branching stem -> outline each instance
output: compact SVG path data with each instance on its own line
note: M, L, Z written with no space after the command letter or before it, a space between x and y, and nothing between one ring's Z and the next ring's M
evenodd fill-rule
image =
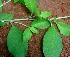
M28 20L32 20L31 21L36 19L32 19L26 18L24 19L20 19L8 20L0 20L0 22L14 22L23 21L26 20L24 21ZM65 17L60 17L56 18L57 20L62 19L70 18L70 16L63 16ZM52 21L55 19L53 18L47 20Z
M26 27L30 27L26 25L25 24L19 23L19 21L23 21L26 20L24 21L28 20L32 20L31 21L36 19L32 19L26 18L24 19L20 19L8 20L0 20L0 22L8 22L13 23L13 22L17 24L20 24ZM70 18L70 16L63 16L65 17L60 17L56 18L57 20L62 19ZM48 20L52 22L54 19L55 18L52 18Z
M24 18L26 19L20 19L8 20L0 20L0 22L7 22L14 23L12 22L17 23L18 23L26 27L30 27L24 24L18 22L20 21L29 20L36 20L34 19ZM62 19L70 18L70 16L63 16L65 17L60 17L56 18L57 20ZM11 1L12 0L8 0L8 1L4 3L1 5L0 6L1 7L5 5ZM52 21L55 19L53 18L47 20Z

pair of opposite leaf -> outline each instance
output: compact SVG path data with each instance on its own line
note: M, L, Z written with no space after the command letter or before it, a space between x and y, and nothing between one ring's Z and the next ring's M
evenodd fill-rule
M43 39L43 52L44 52L45 57L59 57L62 50L62 40L58 32L57 32L53 25L53 26L47 31L46 34L44 35L44 39ZM32 34L31 33L30 29L28 28L25 29L24 33L22 33L22 37L20 37L20 40L22 38L22 41L21 41L22 43L25 44L30 38ZM41 22L44 22L42 21L40 22L40 23L38 22L38 23L36 23L36 20L38 20L37 18L34 22L32 22L31 26L37 27L36 28L41 28L41 29L45 29L42 27L40 25L43 25ZM17 57L23 57L24 56L25 57L26 53L27 53L27 50L25 51L25 54L24 54L24 50L22 52L21 54L23 54L22 56L19 55L20 52L18 53L18 56L17 53L14 54L15 57L17 56ZM10 33L12 34L14 34L14 33L11 33L10 31L8 35L11 36L11 38L9 37L8 38L12 39L12 38L15 38L15 41L16 41L16 37L13 37L10 35ZM10 40L10 41L8 40L9 41L8 44L9 44L8 47L10 48L9 45L12 45L9 42L10 42L14 44L12 41L12 40ZM14 50L16 49L13 46L11 48L12 48L11 50L13 51ZM17 30L19 28L12 30L13 31L15 30L16 31L15 34L17 33ZM18 52L19 50L21 50L21 46L20 49L17 49L18 51L15 51L13 52L14 53L14 52ZM18 33L17 38L19 39L18 36L19 36L19 34L21 34L21 33ZM49 23L46 23L44 25L49 24ZM16 43L18 43L18 42L15 42L15 45L14 46L16 45ZM39 24L40 27L38 27L38 25L37 24ZM24 47L27 47L24 45L23 49L24 49ZM19 44L16 47L19 46ZM49 25L47 26L48 27ZM14 42L14 39L13 39ZM39 20L40 20L40 19ZM42 20L42 19L41 19ZM15 36L16 36L16 35ZM22 37L23 37L23 38ZM47 47L47 48L46 47ZM14 49L13 48L14 48ZM28 48L27 48L28 49ZM10 49L9 49L10 50Z
M49 25L50 27L50 25L49 21L48 21L44 19L38 19L40 18L36 19L35 19L30 26L31 27L26 28L23 34L23 42L25 42L29 40L30 40L31 36L32 36L32 32L36 34L40 34L39 33L36 28L40 29L44 29L48 27Z
M51 26L50 29L45 34L43 39L43 53L44 53L45 57L59 57L62 50L62 46L64 46L62 45L62 40L58 32L56 31L56 29L54 28L54 26ZM20 37L20 39L22 39L22 41L21 41L24 46L24 47L23 46L22 47L20 47L20 49L17 48L15 48L18 47L20 44L17 45L18 42L15 42L15 45L14 46L16 46L16 47L13 47L13 46L12 47L9 47L9 45L11 45L10 42L13 44L14 44L12 41L14 41L15 40L16 41L18 39L19 42L19 38L18 38L20 36L19 34L21 34L21 33L16 34L17 33L17 31L19 31L19 30L17 30L19 28L15 29L12 27L11 29L13 28L13 30L10 30L9 34L8 34L8 41L7 42L8 43L9 51L12 53L15 53L15 54L13 54L14 55L14 57L23 57L24 56L25 57L26 54L27 53L28 47L26 48L26 46L24 44L27 43L27 41L30 39L32 34L31 34L30 28L27 28L25 29L24 33L22 33L22 36ZM41 29L47 28L48 26L50 26L50 23L49 22L44 23L44 21L42 19L36 19L35 21L32 22L31 26ZM21 50L21 48L23 48L24 50L22 50L22 53L21 52L19 52ZM14 33L11 32L15 30L16 32ZM37 20L39 20L40 22L37 23ZM44 25L46 25L46 26L43 26L43 23L44 23ZM13 37L17 35L17 37ZM42 25L43 27L39 26ZM21 56L20 55L19 53L21 53ZM24 50L25 50L25 53L24 53ZM13 36L12 34L14 34ZM9 36L11 36L11 38ZM11 40L13 38L13 40ZM17 49L17 51L15 49ZM48 24L48 25L45 24ZM18 53L18 56L17 53ZM45 27L43 28L43 27ZM33 29L31 28L31 29ZM58 23L59 24L59 23ZM47 26L47 27L46 27ZM16 27L15 27L16 28ZM10 34L11 34L11 35ZM15 34L16 34L16 35ZM12 35L12 36L11 35ZM15 38L15 39L14 39ZM10 41L9 41L10 40ZM16 46L17 45L17 46ZM11 48L12 48L12 49ZM14 49L13 49L14 48ZM26 49L26 50L25 49ZM14 50L15 50L15 51ZM12 52L11 52L12 51ZM18 53L19 52L19 53ZM22 55L23 54L23 55Z
M34 20L30 26L31 27L26 28L23 34L23 42L26 41L27 41L31 38L32 34L32 32L36 34L40 34L39 33L36 28L40 29L44 29L48 27L49 25L50 27L50 23L46 20L41 19L38 19Z

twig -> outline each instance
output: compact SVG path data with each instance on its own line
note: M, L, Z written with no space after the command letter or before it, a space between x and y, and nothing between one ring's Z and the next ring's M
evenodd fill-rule
M22 21L26 20L24 21L29 20L36 20L34 19L30 19L26 18L24 19L20 19L8 20L0 20L0 22L14 22L17 21L15 22Z
M0 6L1 7L5 5L11 1L12 0L10 0L6 2L1 5Z
M57 20L62 19L70 18L70 16L63 16L65 17L60 17L56 18ZM47 20L53 21L55 19L53 18L49 19Z
M30 27L26 25L18 22L14 22L15 24L19 24L26 27Z
M0 22L8 22L12 23L12 22L20 24L26 27L30 27L26 25L18 22L19 21L30 20L34 20L36 19L31 19L27 18L25 19L20 19L8 20L0 20ZM63 16L65 17L60 17L56 18L57 20L62 19L70 18L70 16ZM1 5L0 6L1 7L5 5L11 1L12 0L10 0L6 2ZM53 18L47 20L52 21L55 19Z
M20 19L8 20L0 20L0 22L15 22L16 20L16 22L20 21L24 21L25 19L25 21L27 20L31 20L31 21L36 19L30 19L26 18L24 19ZM70 16L63 16L65 17L60 17L56 18L57 20L61 19L70 18ZM47 20L52 21L55 19L53 18Z

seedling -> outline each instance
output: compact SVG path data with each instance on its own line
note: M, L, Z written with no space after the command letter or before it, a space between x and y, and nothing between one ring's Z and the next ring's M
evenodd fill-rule
M14 3L20 2L21 3L27 7L30 11L31 13L32 19L26 19L28 18L24 19L16 19L12 20L14 15L15 14L8 14L4 13L0 14L0 26L4 26L10 22L12 26L8 34L7 39L7 46L10 53L15 57L25 57L27 53L28 49L28 42L30 39L33 33L35 34L39 34L38 30L36 29L42 29L42 30L46 28L50 27L46 33L45 34L43 38L43 45L42 49L45 57L60 57L60 53L61 55L63 45L61 36L60 36L59 32L64 35L66 36L70 36L70 26L62 22L57 22L57 20L65 18L70 18L70 16L67 16L55 18L48 19L49 16L50 18L51 14L51 13L46 11L42 12L40 10L37 6L37 1L35 0L14 0ZM26 27L27 28L23 31L18 28L14 25L15 23L21 24L21 25ZM25 21L23 20L32 20L32 24L29 26L28 26L24 24L23 25L21 21ZM3 6L10 2L12 0L10 0L7 2L2 4L2 0L0 0L0 6L1 4L0 9L0 13L2 10L2 6ZM57 28L56 30L53 24L53 21L57 26L59 31L57 31ZM34 16L36 17L33 17ZM19 22L20 20L20 23Z

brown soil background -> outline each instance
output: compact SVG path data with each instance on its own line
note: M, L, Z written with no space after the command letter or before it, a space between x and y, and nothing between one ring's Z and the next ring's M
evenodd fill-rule
M70 15L70 0L37 0L38 2L38 6L42 12L43 11L47 10L50 11L52 13L52 17L66 16ZM40 34L38 35L33 34L33 35L30 41L29 42L29 48L28 53L26 57L44 57L42 51L42 46L41 48L42 44L42 40L44 33L46 30L39 30ZM13 3L13 1L9 3L3 7L3 13L11 13L15 14L15 17L13 18L25 18L29 16L30 16L30 14L28 10L27 11L26 7L18 3L16 4ZM9 52L6 45L6 41L7 35L11 26L12 25L8 25L4 27L0 27L0 57L13 57ZM67 37L60 35L62 36L64 47L63 45L63 50L60 57L70 57L70 36L68 37ZM70 25L70 18L66 19L60 20L58 20L64 22ZM30 25L31 21L23 21L24 24ZM25 29L25 27L19 26L21 29Z

